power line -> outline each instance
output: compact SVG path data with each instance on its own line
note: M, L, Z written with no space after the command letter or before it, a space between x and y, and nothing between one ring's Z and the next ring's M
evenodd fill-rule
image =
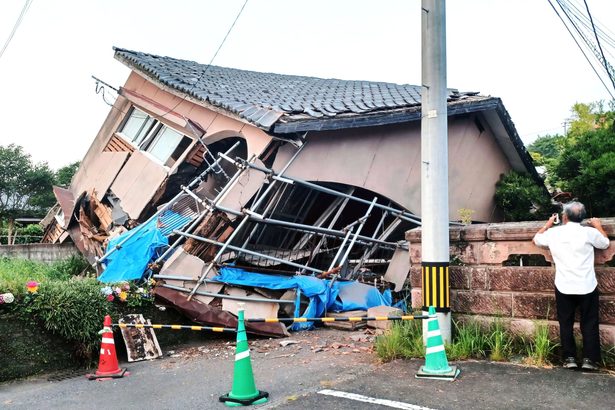
M602 62L613 85L614 90L615 88L615 79L613 78L614 74L612 71L610 66L607 61L603 51L599 37L597 33L589 7L586 0L583 0L587 10L588 15L596 40L599 49L602 57Z
M614 71L606 59L601 44L600 49L594 44L590 38L593 33L600 44L599 37L600 37L597 33L596 27L593 23L593 20L585 16L583 12L578 9L570 0L555 0L562 10L562 11L585 44L588 49L593 53L595 58L600 63L600 67L604 69L609 79L613 84L615 90L615 84L613 80L614 75ZM573 20L572 16L590 32L586 35ZM607 35L603 34L603 37L608 40L612 41ZM595 72L597 71L593 63L590 63ZM606 87L601 77L602 84ZM609 94L613 97L613 95L609 90Z
M171 112L175 110L182 102L184 102L188 95L194 88L212 65L214 60L225 43L228 37L242 13L244 9L248 2L248 0L245 1L228 30L209 63L203 71L192 85L190 89L186 91L184 97L173 107L168 111L161 116L163 118Z
M553 4L551 0L547 0L553 9L556 14L560 19L567 30L580 50L590 66L611 97L611 98L615 99L615 97L610 90L591 61L573 33L563 18ZM573 26L579 33L579 30L576 25L572 22L569 16L561 5L558 0L555 0L562 9L562 11L571 22Z
M34 0L26 0L24 5L18 18L2 49L0 51L0 57L1 59L4 53L11 41L20 25L30 6L33 1Z

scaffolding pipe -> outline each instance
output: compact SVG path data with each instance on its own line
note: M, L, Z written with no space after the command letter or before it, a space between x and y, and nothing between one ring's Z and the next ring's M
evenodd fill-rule
M296 183L310 188L315 190L336 196L350 199L368 205L372 203L370 201L347 194L306 181L291 177L282 176L271 169L254 164L246 164L246 166L253 168L267 174L272 175L272 179L282 182L289 183ZM409 222L421 225L421 221L417 219L417 216L405 211L393 208L389 206L378 204L374 207L388 211L394 215ZM246 161L238 158L242 162Z
M295 304L294 300L271 299L263 298L256 298L246 297L231 295L221 294L197 290L195 293L199 295L217 298L227 299L234 300L251 302L268 303ZM189 289L177 286L162 284L161 287L172 289L178 291L188 293L192 291Z
M344 199L337 211L335 215L329 224L329 229L333 228L338 219L349 201L349 198L337 198L340 199ZM314 248L312 252L312 256L309 258L307 263L309 264L313 261L314 257L318 254L326 239L322 237ZM353 187L350 192L351 193L355 192Z
M167 275L161 274L157 274L152 276L153 278L158 279L172 280L189 281L196 281L199 279L194 277L186 276ZM219 283L219 282L212 280L205 280L206 283Z
M230 189L236 182L247 168L242 168L237 170L235 174L231 178L223 188L216 196L212 201L207 200L208 204L208 208L203 212L190 224L186 230L186 232L192 231L202 221L204 217L208 215L212 209L216 207L217 203L221 201L222 198ZM158 263L168 256L177 246L183 242L183 238L178 238L170 247L166 249L164 253L158 258L157 258L155 262ZM235 145L240 144L236 143Z
M352 228L347 231L347 232L340 246L329 267L328 271L331 271L336 265L337 260L339 257L348 239L352 233Z
M335 230L336 229L322 228L317 226L300 224L295 222L283 221L279 219L268 218L256 215L253 213L247 213L248 218L254 222L267 224L281 226L311 233L317 233L338 238L342 238L346 235L344 232ZM396 248L398 243L382 241L368 236L359 235L357 238L361 244L370 243L376 243L380 245ZM215 206L219 211L226 212L230 214L238 216L247 214L239 211L221 206ZM357 224L351 224L350 228Z
M117 250L121 249L124 243L130 239L135 233L139 231L138 227L128 232L133 232L128 235L119 243L100 258L96 258L95 265L101 264L102 262ZM181 196L186 195L182 190L180 192L143 223L139 226L142 226L150 222L156 218L171 207ZM219 165L220 157L214 163L210 165L189 184L187 188L190 188L203 178L206 174L212 170L215 165ZM240 142L237 142L225 152L228 154L238 146Z
M378 236L378 240L386 240L394 230L401 222L397 216L384 230L382 234ZM375 244L370 248L365 250L361 260L369 259L377 249L379 244ZM405 250L409 250L407 242L397 242L397 247ZM364 262L358 263L353 270L353 276L357 273ZM377 233L377 229L372 236L375 238Z
M202 279L206 278L215 263L218 263L220 259L235 237L247 223L249 220L245 215L242 220L223 244L215 256L201 276ZM258 200L250 207L255 209L257 209L275 185L275 181L272 181L268 187ZM284 173L306 145L304 143L291 158L280 173ZM202 282L200 279L187 299L190 300L199 286L200 286ZM249 166L251 164L244 160L239 161L245 166Z
M233 245L227 244L226 248L240 253L244 253L253 256L259 257L277 262L301 269L307 269L317 273L322 273L323 271L314 268L289 261L269 255L254 251L249 250ZM185 236L190 238L208 243L218 246L222 247L225 243L214 240L208 238L186 233L179 231L174 231L179 235Z
M374 197L373 201L365 214L360 220L359 226L353 236L353 238L340 262L340 265L343 265L348 257L356 241L368 218L369 218L378 198Z

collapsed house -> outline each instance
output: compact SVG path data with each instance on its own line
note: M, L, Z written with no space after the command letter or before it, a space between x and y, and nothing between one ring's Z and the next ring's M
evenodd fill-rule
M401 291L408 275L410 259L403 232L420 224L420 115L420 87L377 82L337 80L246 71L115 48L115 57L132 71L68 189L54 188L58 202L45 219L45 243L72 240L88 260L97 266L102 281L139 279L148 274L157 279L156 296L178 308L195 321L212 325L233 325L238 301L247 302L247 317L322 315L331 310L363 309L375 304L391 304L391 292ZM469 208L475 221L492 222L502 220L493 198L499 176L513 169L539 177L504 106L499 98L448 90L450 221L458 220L458 210ZM249 330L268 335L282 335L287 331L280 323L250 323Z

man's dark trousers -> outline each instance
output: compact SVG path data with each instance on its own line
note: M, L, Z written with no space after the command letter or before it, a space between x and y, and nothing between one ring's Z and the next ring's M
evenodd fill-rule
M577 306L580 310L580 326L583 342L583 358L588 358L595 362L600 362L601 358L599 332L599 295L597 287L592 293L580 295L564 294L555 289L557 314L560 327L560 338L563 358L572 357L576 357L576 346L573 334L573 327Z

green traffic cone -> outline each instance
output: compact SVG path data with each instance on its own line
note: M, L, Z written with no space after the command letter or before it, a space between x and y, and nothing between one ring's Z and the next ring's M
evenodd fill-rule
M427 333L426 352L425 365L421 367L416 375L417 378L429 378L449 380L454 380L460 372L455 366L449 366L443 341L436 316L436 312L434 307L430 306L429 309L428 329Z
M268 401L268 393L256 389L250 358L250 354L245 327L244 318L244 303L239 303L238 314L237 336L235 360L233 383L231 392L225 395L219 397L219 400L230 407L244 406L264 403Z

